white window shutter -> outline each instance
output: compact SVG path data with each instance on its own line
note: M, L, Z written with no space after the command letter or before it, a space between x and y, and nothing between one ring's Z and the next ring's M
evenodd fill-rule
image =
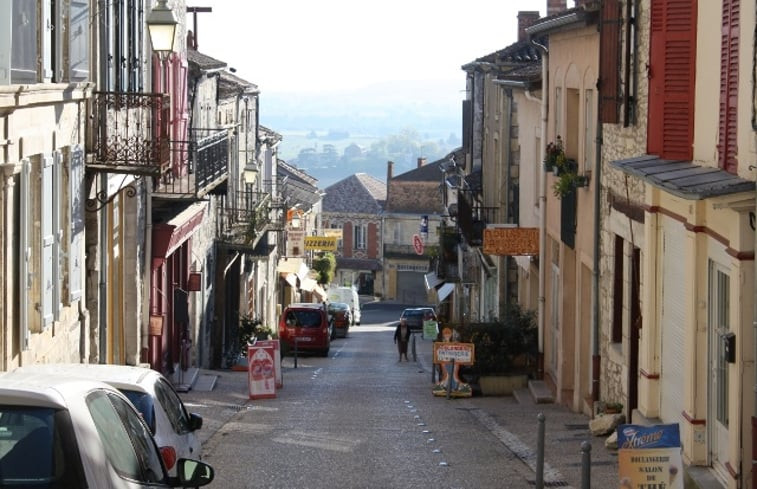
M71 302L82 298L82 275L83 271L82 262L85 226L83 185L85 173L84 156L83 148L77 145L72 148L69 169L69 181L70 193L69 197L71 224L68 257L68 275L69 279L68 288L69 294L68 301Z
M53 61L52 40L55 30L55 22L58 20L53 18L50 2L42 2L42 69L43 81L52 81L53 75Z
M12 29L12 2L9 0L0 0L0 85L10 85L11 77Z
M70 6L70 21L68 41L69 45L69 77L71 81L80 81L89 79L89 15L88 2L85 0L72 0Z
M31 246L29 228L29 223L31 219L30 194L30 184L31 164L29 160L23 160L19 190L20 218L19 255L19 275L21 283L19 287L19 300L20 322L19 347L22 351L28 349L29 329L29 292L32 283L31 268Z
M41 248L40 281L40 303L41 325L45 327L51 324L53 320L54 289L55 290L54 260L53 256L56 238L53 226L53 181L54 161L52 155L42 155L41 162L41 223L40 230Z
M62 189L62 156L60 152L55 152L53 156L53 181L52 185L53 189L51 207L53 239L52 261L53 285L53 298L52 302L54 319L59 321L62 308L62 286L63 280L62 261L62 239L63 237L61 217Z

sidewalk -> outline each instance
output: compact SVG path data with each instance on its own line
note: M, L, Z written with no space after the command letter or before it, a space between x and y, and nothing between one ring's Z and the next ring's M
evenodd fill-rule
M485 397L481 395L453 401L459 406L467 409L506 447L535 473L538 441L539 413L544 415L545 438L544 471L544 487L566 487L581 488L582 456L582 445L585 441L590 443L590 488L618 486L618 473L617 452L605 447L605 437L593 437L589 430L589 416L573 412L564 406L552 403L537 403L529 396ZM419 335L416 342L417 361L431 380L433 340L421 340Z

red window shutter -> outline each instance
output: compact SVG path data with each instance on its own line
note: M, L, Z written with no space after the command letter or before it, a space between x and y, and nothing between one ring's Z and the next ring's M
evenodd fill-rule
M688 160L692 158L695 55L696 35L696 0L652 0L651 9L649 87L649 96L647 148L648 153L658 155L663 158Z
M621 10L621 2L617 0L610 0L602 3L601 10L600 39L600 87L601 119L603 123L615 123L619 122L620 94L619 82L620 76L620 59Z
M732 173L737 173L737 120L738 86L738 62L739 24L740 13L738 0L722 0L720 87L719 130L718 153L718 163L720 168Z

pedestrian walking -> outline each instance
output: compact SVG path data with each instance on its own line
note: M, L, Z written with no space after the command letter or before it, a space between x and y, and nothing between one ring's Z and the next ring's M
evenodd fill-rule
M410 329L404 321L401 321L398 325L395 331L394 337L394 341L398 348L399 358L398 362L401 362L403 358L407 361L409 361L407 354L407 350L410 337Z

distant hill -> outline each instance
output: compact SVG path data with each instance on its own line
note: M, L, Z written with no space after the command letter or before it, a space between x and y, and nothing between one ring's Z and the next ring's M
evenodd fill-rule
M462 101L464 97L464 75L461 71L461 81L418 81L381 83L347 91L281 93L262 91L260 99L261 123L284 136L280 149L280 158L303 169L318 179L322 188L361 170L384 180L386 173L386 161L373 159L357 170L352 164L310 168L295 161L304 146L317 151L325 144L332 144L340 154L344 147L354 143L369 149L371 143L409 128L414 129L419 135L421 147L417 154L406 154L398 164L396 174L412 167L416 156L438 156L425 154L422 143L426 141L446 142L436 150L443 151L454 146L446 144L451 135L460 140ZM326 136L344 132L350 136L336 141Z

